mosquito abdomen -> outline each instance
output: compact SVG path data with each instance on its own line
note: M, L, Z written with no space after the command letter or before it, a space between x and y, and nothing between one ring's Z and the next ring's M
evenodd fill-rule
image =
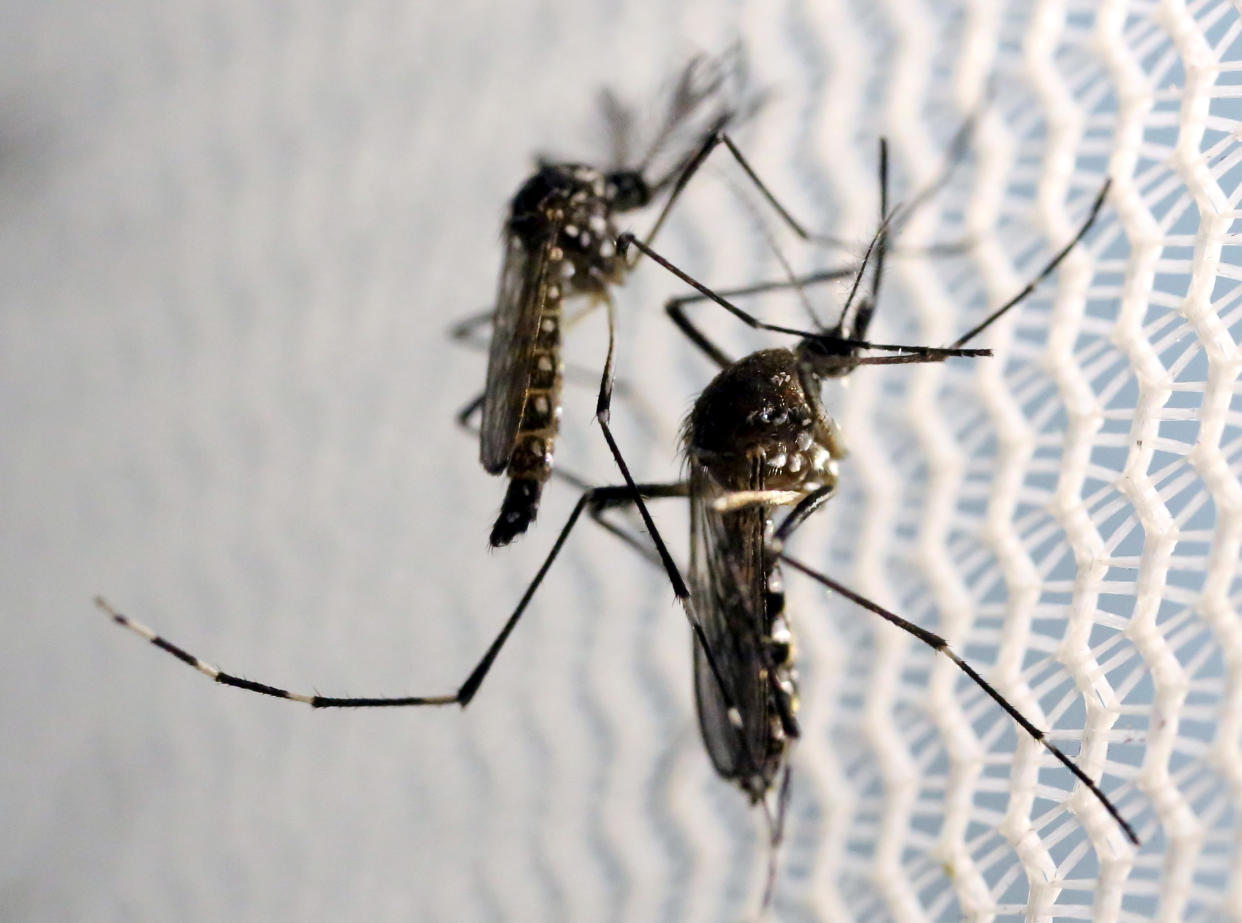
M540 480L529 478L515 478L510 480L500 512L493 526L490 536L490 543L494 548L507 545L527 530L536 517L543 484Z
M518 428L507 468L510 483L489 540L492 547L504 546L525 533L536 517L542 486L552 473L554 445L558 430L562 381L560 355L562 298L560 291L546 299L533 348L533 360L527 385Z

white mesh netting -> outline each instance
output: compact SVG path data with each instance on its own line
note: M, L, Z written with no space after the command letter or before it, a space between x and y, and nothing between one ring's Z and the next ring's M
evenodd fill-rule
M840 496L797 537L793 551L881 602L943 634L1096 776L1145 841L1133 850L1098 804L957 672L909 639L788 574L802 667L804 733L773 915L780 920L1213 920L1242 918L1239 563L1242 522L1238 243L1242 21L1230 2L804 2L565 4L218 3L8 4L0 23L0 395L11 441L3 456L5 624L0 919L726 920L754 914L765 861L762 825L740 794L714 777L694 726L688 635L662 578L599 529L582 528L469 711L323 714L222 689L106 624L88 605L96 591L209 660L258 679L328 693L438 693L455 687L513 605L575 497L551 486L536 532L505 553L487 555L484 538L501 493L451 418L481 384L484 360L447 344L445 329L492 298L501 211L537 151L593 157L592 103L599 84L645 99L693 52L743 38L769 103L738 138L760 171L809 224L864 242L876 223L875 138L890 138L898 198L935 174L949 139L970 111L981 112L971 152L949 187L908 226L908 242L975 238L966 254L894 258L875 335L886 340L946 343L1021 286L1074 230L1106 174L1115 186L1098 226L1049 283L987 335L995 360L863 371L827 394L851 445ZM614 420L640 478L674 477L676 422L712 372L660 315L671 281L647 265L620 294L626 400ZM688 271L723 287L774 272L749 210L712 178L695 187L661 244ZM592 393L571 391L559 461L595 481L617 477L590 420ZM598 322L570 337L569 361L591 368L603 357ZM706 311L704 321L739 353L769 343ZM672 504L655 514L684 555L685 513ZM800 264L841 259L786 245ZM756 307L775 320L789 305L775 298Z

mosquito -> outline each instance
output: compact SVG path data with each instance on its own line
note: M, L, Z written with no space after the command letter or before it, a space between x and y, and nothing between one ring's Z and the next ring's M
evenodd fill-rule
M740 87L745 83L740 50L735 48L718 58L694 58L677 80L662 125L647 153L631 166L627 140L636 118L610 93L604 95L605 115L612 129L615 166L603 170L583 163L542 161L512 199L504 229L504 256L494 309L457 324L455 337L466 340L475 328L489 321L492 325L485 389L458 414L466 427L479 412L480 463L489 474L508 476L508 486L489 538L492 547L507 545L526 532L536 518L543 487L553 471L555 442L559 431L563 369L561 354L565 299L581 296L606 307L609 341L595 413L611 452L630 483L609 425L609 408L614 379L615 322L611 288L622 283L637 261L617 252L615 216L651 205L662 197L665 201L645 240L652 242L688 183L716 148L723 145L782 221L804 240L841 247L843 240L809 232L770 192L725 130L757 109L760 98L745 99ZM655 162L692 123L707 124L668 168L658 169ZM738 84L737 100L727 99L726 86Z
M583 513L663 567L685 609L693 639L694 682L701 735L715 770L762 807L769 829L769 866L763 906L770 904L790 788L790 750L800 735L793 633L786 611L781 565L787 565L907 632L948 658L1090 790L1135 845L1139 836L1096 782L940 638L788 555L785 543L835 492L846 440L819 397L825 379L843 377L862 365L929 362L991 355L989 350L964 346L1028 297L1089 231L1104 203L1110 184L1103 185L1080 229L1026 287L946 348L871 343L866 338L880 288L888 234L902 217L901 209L887 210L887 149L882 143L880 162L882 223L858 267L716 293L628 234L616 240L619 255L635 246L695 289L695 293L670 300L665 309L683 332L722 369L696 399L681 434L688 476L672 483L635 483L628 473L624 485L589 487L562 471L556 474L581 486L582 493L530 583L486 650L455 692L433 695L382 697L337 697L295 692L220 670L98 598L95 603L109 618L222 685L322 708L465 706L472 701ZM767 324L732 304L730 298L852 274L853 283L836 325L806 332ZM606 515L636 505L637 497L647 500L676 498L689 503L691 512L690 571L693 597L648 516L648 536L635 535ZM755 328L799 337L794 347L761 350L734 362L685 315L688 304L713 301ZM859 294L868 267L871 271L867 294Z
M838 463L846 454L844 436L819 397L825 380L844 377L861 365L936 362L953 357L983 357L991 352L965 346L1030 295L1090 230L1106 199L1110 183L1105 181L1077 233L1019 293L944 349L873 343L866 339L880 290L888 235L904 209L887 209L887 147L880 143L881 225L856 272L838 321L830 328L805 331L762 322L728 299L832 278L832 273L717 292L700 283L644 243L625 233L617 242L620 253L635 247L696 290L694 294L670 300L665 309L680 330L721 369L695 402L682 429L687 478L677 485L647 485L650 496L688 496L691 513L690 587L698 624L694 636L694 681L701 734L717 774L739 786L767 815L771 848L765 907L770 898L789 791L789 750L799 736L797 687L793 635L785 610L782 563L893 624L947 657L1093 793L1134 845L1140 842L1134 829L1095 781L949 646L947 641L789 556L785 544L803 524L831 498L838 484ZM688 304L715 302L753 328L800 337L792 348L765 349L734 361L685 314ZM870 267L868 293L858 294Z
M494 309L458 324L454 335L464 339L479 323L492 323L485 390L458 415L465 426L479 412L480 463L489 474L508 476L508 486L489 538L492 547L504 546L526 532L536 517L544 483L551 474L561 409L563 304L567 297L584 296L607 307L609 332L608 365L613 361L615 330L610 288L622 282L632 266L615 252L616 215L645 207L667 193L667 199L648 238L653 238L694 169L704 140L724 130L739 114L724 98L726 87L742 64L736 48L718 58L692 58L675 83L662 124L646 154L633 164L626 149L634 115L606 90L603 109L612 129L615 166L603 169L581 163L541 160L535 173L524 181L511 201L503 232L504 254ZM706 121L706 128L670 166L658 168L654 162L688 124Z

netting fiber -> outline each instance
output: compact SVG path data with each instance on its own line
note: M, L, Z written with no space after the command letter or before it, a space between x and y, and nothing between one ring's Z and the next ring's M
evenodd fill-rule
M755 914L766 849L759 815L713 774L694 725L688 633L662 576L602 531L581 527L469 710L324 714L219 688L105 623L89 605L96 592L211 661L262 680L328 694L440 693L456 687L509 612L577 497L551 484L536 531L502 554L484 550L501 492L452 418L482 384L483 358L448 342L446 328L493 298L502 208L538 153L596 157L595 89L644 100L693 53L743 41L768 104L737 135L758 170L807 223L864 245L876 222L876 138L888 137L899 198L935 176L956 128L977 114L969 156L902 234L911 251L893 256L874 336L893 342L947 343L1022 286L1074 230L1107 175L1115 184L1097 227L1029 301L985 335L993 360L860 371L825 395L851 446L839 496L795 538L796 555L949 639L1095 776L1144 839L1133 849L1097 803L953 668L907 637L787 573L804 692L791 807L772 917L781 920L1217 920L1242 918L1242 582L1242 272L1238 271L1242 17L1224 0L855 0L452 3L63 2L7 5L0 22L0 400L10 439L0 459L3 494L2 815L0 918L16 920L731 920ZM622 391L613 421L635 472L645 481L677 477L676 424L713 371L661 316L673 280L647 265L619 292ZM660 247L695 276L722 287L771 275L773 259L723 160L672 219ZM617 474L591 421L591 387L570 387L558 463L594 482ZM595 371L604 353L596 317L569 335L568 362ZM706 312L703 319L736 354L774 343ZM654 512L684 557L685 512L669 503ZM846 258L780 241L800 268ZM975 245L956 254L918 252L918 244L966 238ZM776 297L754 305L772 320L797 307Z

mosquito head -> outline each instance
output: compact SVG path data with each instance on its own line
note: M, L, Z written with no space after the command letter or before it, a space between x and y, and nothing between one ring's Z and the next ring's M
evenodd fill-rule
M857 359L863 348L838 329L834 328L819 336L804 337L796 346L794 351L802 367L807 369L818 379L844 377L856 368L858 363L850 360Z
M643 174L636 170L618 170L605 176L606 189L614 211L626 211L644 207L651 202L652 191Z

